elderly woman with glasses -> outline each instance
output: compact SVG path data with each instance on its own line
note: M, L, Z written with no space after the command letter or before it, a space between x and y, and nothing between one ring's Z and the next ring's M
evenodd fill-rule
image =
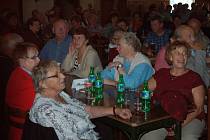
M131 112L127 109L122 109L113 107L94 107L86 105L76 99L72 98L62 90L65 88L65 81L64 83L65 76L61 72L59 65L54 61L42 61L38 66L33 72L33 77L36 88L37 94L36 92L36 97L32 108L29 114L29 118L33 123L37 123L45 127L53 127L57 135L58 139L63 140L72 139L76 140L83 139L90 140L94 140L98 139L98 135L93 129L95 126L91 123L90 119L104 116L109 115L117 115L124 119L129 119L131 116Z
M33 103L35 95L35 92L33 82L31 75L33 70L35 66L37 66L39 62L37 46L33 44L29 43L22 43L17 45L13 52L13 56L14 60L17 64L17 66L14 70L10 76L7 86L6 93L6 103L9 114L10 125L9 136L9 140L19 140L21 139L22 131L22 125L23 125L25 121L25 117L27 113L30 109Z
M149 59L144 55L140 52L142 46L140 41L134 33L129 32L124 34L123 34L118 43L117 49L119 53L114 59L113 62L109 63L108 67L104 70L103 70L101 74L104 79L104 83L110 85L116 85L117 82L119 78L119 74L123 74L126 88L138 88L144 81L149 79L152 75L154 72Z

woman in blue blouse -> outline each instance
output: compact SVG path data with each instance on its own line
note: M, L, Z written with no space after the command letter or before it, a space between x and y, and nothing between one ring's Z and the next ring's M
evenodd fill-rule
M140 52L141 47L141 43L134 33L129 32L125 34L124 34L120 40L119 41L118 47L117 49L119 53L119 55L114 58L113 62L112 62L108 65L106 69L103 70L101 75L104 79L104 84L113 85L115 86L118 80L119 76L119 74L123 74L126 88L136 88L142 84L145 80L147 80L153 75L154 71L153 67L152 67L149 59Z

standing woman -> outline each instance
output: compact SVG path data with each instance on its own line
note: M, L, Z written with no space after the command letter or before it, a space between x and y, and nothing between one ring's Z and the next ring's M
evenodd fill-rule
M17 45L13 53L13 57L17 64L17 66L10 76L7 86L6 95L6 103L9 115L10 126L9 131L9 140L20 140L22 135L22 127L25 121L25 117L32 105L35 97L35 92L33 82L31 75L33 70L35 66L37 66L40 60L38 57L38 53L37 46L33 44L29 43L22 43L18 45Z
M153 90L153 96L160 102L163 109L167 112L174 118L182 123L182 130L181 135L182 133L181 140L198 140L201 135L203 130L205 126L203 106L204 104L204 95L205 93L204 84L199 74L187 68L186 66L188 59L190 46L186 42L176 41L174 43L170 44L166 51L166 61L172 66L169 68L163 68L156 72L154 76L149 80L149 86L150 90ZM162 128L157 130L152 131L144 135L141 140L153 140L151 139L160 140L164 140L167 135L167 132L165 128Z
M89 72L90 70L90 66L93 66L95 69L95 71L101 71L102 69L102 67L100 59L97 53L92 47L91 45L88 45L88 38L89 36L87 31L85 28L81 27L81 28L76 29L73 36L73 41L69 49L69 52L66 57L62 65L62 70L63 68L66 73L69 73L73 75L75 75L82 78L88 77Z

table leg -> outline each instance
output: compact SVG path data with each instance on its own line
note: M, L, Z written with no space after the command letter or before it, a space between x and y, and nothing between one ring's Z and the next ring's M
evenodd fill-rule
M181 122L177 121L176 121L175 134L176 140L181 140L181 129L182 125L181 127Z

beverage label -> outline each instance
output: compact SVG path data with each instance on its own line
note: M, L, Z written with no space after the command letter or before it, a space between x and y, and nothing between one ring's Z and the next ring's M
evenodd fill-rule
M143 90L141 94L141 98L144 99L150 99L150 92L145 90Z
M117 104L118 105L122 106L125 102L125 98L123 93L118 93L117 96L116 100Z
M96 78L95 75L89 75L88 79L91 83L95 82Z
M124 84L118 84L117 87L117 91L120 92L124 92L125 90L125 88Z
M96 88L100 88L103 87L103 83L101 81L97 80L96 79L95 86Z

